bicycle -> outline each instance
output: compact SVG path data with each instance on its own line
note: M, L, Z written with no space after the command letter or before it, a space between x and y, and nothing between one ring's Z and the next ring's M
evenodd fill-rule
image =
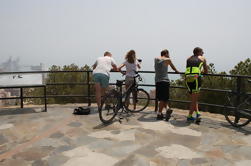
M121 113L122 115L125 111L127 113L131 112L133 113L143 111L148 105L150 101L150 97L149 95L144 89L138 88L138 82L142 81L142 79L140 75L136 71L136 76L134 77L134 81L132 85L124 92L122 91L122 87L125 80L117 80L116 83L116 88L111 90L103 96L101 101L101 105L99 109L99 117L101 121L105 124L107 124L111 123L121 108ZM120 119L122 119L121 116Z
M230 91L228 91L227 99L227 103L224 106L224 114L226 119L232 126L237 127L241 127L245 126L249 124L251 120L251 94L244 93L240 96L244 98L243 100L240 104L235 107L235 104L234 104L237 99L237 97L236 92ZM249 83L251 83L251 80L248 80Z

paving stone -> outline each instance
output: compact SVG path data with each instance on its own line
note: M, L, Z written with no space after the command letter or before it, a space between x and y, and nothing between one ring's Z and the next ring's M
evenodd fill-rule
M110 147L110 148L103 151L103 153L107 154L114 157L122 157L128 155L133 152L140 148L140 145L134 144L130 144L125 146L120 146Z
M73 127L78 127L82 126L82 123L78 122L73 122L67 125Z
M107 166L114 165L119 160L111 156L101 153L96 152L89 149L83 146L80 147L76 148L69 151L63 152L63 156L64 155L70 158L63 166L69 166L73 165L75 166L92 165L98 165Z
M58 139L52 138L46 138L44 139L43 139L40 141L34 144L34 146L43 146L41 147L46 146L47 146L56 147L54 148L65 145L67 144L63 141Z
M48 161L49 166L61 166L70 159L68 158L70 157L67 157L63 155L59 154L61 155L56 155L52 156L47 159Z
M86 145L91 143L94 142L98 141L100 139L93 137L84 135L79 137L74 141L74 144L82 146L80 145Z
M112 145L113 147L115 143L113 141L104 139L100 139L94 142L89 143L87 146L89 149L94 150L101 149L105 149L109 148L108 149L112 147Z
M1 145L5 143L9 141L3 136L5 135L1 134L0 134L0 145Z
M251 160L241 160L243 161L239 161L235 162L235 166L250 166Z
M114 130L110 132L113 134L120 134L121 131L119 130Z
M59 153L70 150L74 148L77 148L73 145L65 145L57 147L54 151L55 153Z
M141 147L135 151L136 154L140 154L149 158L153 157L154 156L159 152L155 151L156 147L154 145L150 143L151 144L149 144L146 146Z
M191 160L191 164L194 165L200 165L206 163L208 163L208 160L205 158L194 158Z
M55 132L57 133L53 133L50 137L51 138L60 138L64 136L64 134L60 132Z
M35 148L30 148L26 150L23 152L17 153L19 154L14 155L14 158L18 159L20 158L25 160L30 161L38 160L49 155L49 153L55 148L51 147L33 147Z
M177 166L189 166L190 164L190 160L182 159L178 161Z
M200 125L193 124L189 125L185 122L185 115L181 113L176 121L173 119L169 122L155 120L156 115L152 112L141 113L128 117L129 121L123 121L122 125L118 122L105 126L101 124L97 112L86 116L72 116L72 111L77 105L72 106L66 105L50 105L47 113L36 113L20 114L21 109L18 110L19 114L7 115L2 117L0 124L2 127L0 134L0 157L5 155L6 150L14 150L24 143L29 145L16 154L7 159L1 160L0 165L23 166L39 165L60 166L107 165L136 165L163 166L192 165L211 166L218 165L222 166L229 165L250 165L251 151L250 135L247 136L249 127L245 127L245 130L236 129L222 124L225 119L221 116L224 120L215 118L214 115L204 113L203 117L210 117L214 120L206 120ZM5 124L13 124L13 126L9 125L2 126ZM177 116L179 112L175 110Z
M243 160L244 159L246 158L247 159L251 159L251 146L242 146L236 149L236 150L232 152L233 156L235 154L241 155Z
M155 149L155 150L160 153L157 155L159 155L166 158L171 158L184 159L188 159L197 158L201 157L201 154L195 151L194 150L184 146L175 144L171 144L173 145L167 146L159 147Z
M5 143L4 145L0 145L0 154L1 154L7 151L7 145Z
M4 124L0 125L0 130L9 129L7 128L12 128L14 125L10 123L6 123L8 124Z
M214 166L234 166L234 163L233 163L228 160L222 159L219 159L215 160L212 162L210 163Z
M37 160L31 164L33 165L31 166L49 166L48 162L43 160Z
M7 160L6 160L2 162L0 162L0 166L30 166L30 163L29 162L22 159L9 159Z
M145 157L141 155L135 154L136 155L131 155L127 157L127 158L120 161L115 164L114 166L130 166L128 165L133 166L150 166L150 161Z

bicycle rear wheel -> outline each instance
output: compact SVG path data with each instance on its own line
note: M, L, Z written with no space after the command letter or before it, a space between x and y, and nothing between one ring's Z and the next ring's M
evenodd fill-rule
M102 97L101 106L99 109L99 117L102 122L102 123L107 124L111 123L117 114L118 110L118 106L119 100L118 95L116 91L113 90L109 92Z
M149 105L150 97L148 93L143 89L137 89L136 91L132 91L126 96L125 105L125 109L132 112L138 112L142 111Z
M250 123L251 119L247 116L245 114L249 109L249 114L250 112L250 106L249 104L245 102L241 104L237 107L234 107L231 101L230 101L228 105L225 105L225 110L224 112L226 120L233 126L236 127L242 127Z

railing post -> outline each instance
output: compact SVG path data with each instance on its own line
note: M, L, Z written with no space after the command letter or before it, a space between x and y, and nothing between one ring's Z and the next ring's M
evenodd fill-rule
M88 90L87 94L88 92L88 106L91 106L91 102L90 89L90 72L88 69L87 74L87 82L88 86L87 84Z
M21 108L23 108L23 88L20 88L20 98L21 104Z
M237 78L236 91L237 96L235 104L235 106L238 106L240 104L241 98L241 92L242 78L238 76Z
M44 112L47 112L47 98L46 85L44 87L44 96L45 108Z
M236 91L236 95L237 95L235 103L235 107L236 107L240 104L241 96L241 92L242 78L238 76L237 78ZM239 114L236 110L235 113L235 121L234 119L235 123L238 123L240 118Z

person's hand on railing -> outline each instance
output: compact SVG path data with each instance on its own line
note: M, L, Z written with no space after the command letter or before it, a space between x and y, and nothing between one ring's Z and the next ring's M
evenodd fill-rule
M126 75L126 71L120 71L123 77L124 76Z

